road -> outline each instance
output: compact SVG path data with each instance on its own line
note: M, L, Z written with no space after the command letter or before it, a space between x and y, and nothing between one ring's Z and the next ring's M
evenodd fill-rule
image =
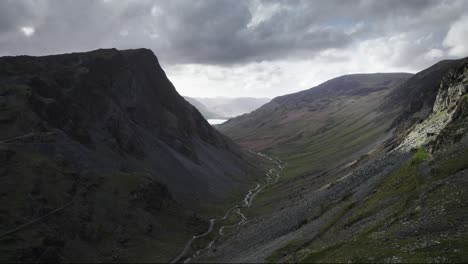
M33 132L23 135L7 139L1 140L0 141L1 144L10 144L13 142L11 141L16 141L16 140L29 138L37 136L48 136L60 133L64 133L63 131L56 129L55 130L46 132Z
M198 235L193 236L186 244L182 252L175 258L170 263L188 263L194 258L198 257L203 251L208 249L212 247L216 240L211 241L205 249L199 250L189 257L182 261L187 255L190 251L192 245L195 240L205 237L211 234L217 221L222 221L228 219L232 214L232 212L236 212L236 214L240 216L241 220L235 225L221 226L218 231L219 236L223 236L225 228L238 228L243 225L247 223L248 219L241 211L244 208L250 208L256 196L265 188L270 185L278 182L281 172L284 168L284 166L280 160L276 160L261 153L256 153L256 154L276 163L276 168L270 169L266 175L265 184L256 183L256 187L248 191L242 202L242 205L232 207L225 213L223 217L219 219L215 218L210 220L208 229L205 233Z

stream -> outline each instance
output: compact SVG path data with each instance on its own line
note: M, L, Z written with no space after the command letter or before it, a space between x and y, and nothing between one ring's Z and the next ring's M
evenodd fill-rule
M183 250L171 263L189 263L194 258L198 257L202 252L211 248L215 242L215 240L213 240L203 249L197 251L192 255L183 260L190 251L192 245L195 240L205 237L211 234L217 221L222 221L228 219L234 211L238 216L239 214L241 220L236 224L232 225L222 226L218 229L218 236L224 236L225 229L230 228L238 228L247 223L248 219L242 212L242 209L251 207L256 196L265 188L270 185L278 182L281 171L285 168L281 161L267 156L267 155L260 153L256 153L256 154L274 162L277 166L269 170L266 176L264 184L256 183L256 187L248 191L243 200L241 205L235 206L226 211L223 217L218 219L216 218L210 219L208 228L206 232L198 235L194 235L186 244Z

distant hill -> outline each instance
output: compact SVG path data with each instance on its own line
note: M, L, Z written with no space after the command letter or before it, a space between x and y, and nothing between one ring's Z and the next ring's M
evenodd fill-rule
M214 112L209 110L204 104L194 98L186 96L184 96L184 99L196 108L202 114L205 119L224 119L225 117Z
M306 155L312 161L317 163L316 169L325 165L324 161L332 160L338 162L338 157L352 159L349 155L359 149L363 151L380 141L396 116L393 110L380 113L377 109L389 93L413 75L405 73L378 73L374 74L361 74L347 75L330 80L313 88L292 94L281 96L274 99L269 103L249 114L234 118L221 125L218 129L246 147L261 150L274 150L285 155L300 152L302 160Z
M188 101L193 105L208 119L227 119L248 113L253 111L270 101L270 98L263 98L241 97L237 98L219 97L210 98L192 97L185 97L187 101Z

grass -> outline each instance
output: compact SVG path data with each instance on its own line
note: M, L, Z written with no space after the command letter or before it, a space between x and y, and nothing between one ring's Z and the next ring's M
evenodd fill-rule
M429 160L431 156L430 153L425 150L425 148L421 147L419 148L418 148L416 153L414 154L412 158L411 163L417 165L424 161Z
M432 173L436 178L437 179L442 179L447 177L448 176L468 168L468 149L461 153L461 154L446 160L444 160L438 163L434 169L433 168Z
M382 263L391 261L409 263L418 263L437 262L444 262L465 263L468 259L468 255L465 249L468 248L468 237L459 237L453 238L439 239L437 243L424 247L417 248L418 244L422 244L424 240L419 240L412 238L404 239L400 239L396 241L381 241L374 239L361 239L344 243L340 243L314 251L301 261L303 263L342 263L346 262L359 263ZM416 247L416 249L410 250L410 249Z
M420 171L419 165L430 158L429 153L423 148L419 148L409 161L397 169L386 178L383 181L373 194L372 194L359 204L347 223L349 225L354 224L375 214L385 207L389 207L393 208L394 216L400 214L403 210L407 209L411 202L416 196L418 192L424 184ZM378 226L375 226L366 231L369 233Z
M13 151L12 157L9 163L10 165L6 172L10 175L4 177L0 183L4 186L4 190L16 190L13 192L7 192L3 198L8 200L8 202L2 202L2 207L6 207L12 210L17 210L22 207L31 203L31 197L38 200L44 201L58 207L62 202L70 199L72 197L66 192L72 187L74 180L74 174L68 169L40 155L32 153L20 153ZM43 188L48 188L55 189L55 192L38 192Z
M41 222L0 240L0 261L11 262L19 256L18 249L25 254L36 248L41 252L44 239L50 237L64 240L68 247L73 247L74 251L64 253L71 262L91 261L152 262L167 262L181 251L188 239L199 230L206 230L208 224L199 219L192 224L187 223L193 213L179 206L166 195L163 188L159 190L155 184L147 179L147 174L116 172L94 174L78 175L61 163L34 152L14 151L8 163L0 165L0 172L8 174L0 178L0 183L3 187L0 199L0 212L5 218L0 231L5 232L61 206L72 198L77 186L78 196L70 208ZM33 263L37 257L31 253L30 258L25 258ZM5 150L1 146L0 155ZM150 226L153 231L147 231ZM88 249L91 244L93 249Z
M337 163L342 162L357 152L356 159L361 155L360 151L365 146L375 141L386 130L389 123L385 120L379 123L369 122L363 118L356 120L342 120L342 122L337 121L338 125L329 127L320 133L311 136L305 141L303 145L299 146L273 150L270 154L288 163L281 175L278 184L268 187L257 196L255 203L255 208L249 211L249 213L257 216L267 215L280 208L287 205L288 198L292 188L296 188L298 186L293 186L298 178L318 173L331 166L332 163Z
M381 223L376 223L371 229L361 232L349 241L328 245L315 244L315 250L311 248L312 253L302 262L308 263L325 262L388 262L396 255L396 261L415 263L438 262L448 262L463 263L468 260L468 255L465 249L468 248L468 238L466 234L442 236L437 231L432 232L424 229L435 224L431 222L419 227L421 232L416 232L410 236L402 236L397 234L406 228L402 226L402 221L383 220L387 223L392 223L384 228ZM434 209L442 205L445 209L440 225L446 227L456 227L464 223L466 212L460 209L461 201L466 201L467 197L466 186L454 182L447 185L442 185L438 188L426 194L424 199L419 205L426 208L424 215L406 214L405 219L410 218L412 222L418 224L420 218L432 213ZM396 210L393 216L386 217L386 219L402 219ZM440 228L435 227L435 231ZM373 231L383 231L375 233Z
M282 173L278 183L265 189L257 196L253 209L247 210L248 214L261 217L288 206L293 202L294 193L305 191L304 180L311 175L317 175L330 168L353 161L369 151L373 143L378 141L385 134L393 119L391 113L376 120L374 111L362 111L360 104L355 104L351 110L360 113L348 118L348 111L343 112L340 107L334 108L334 112L330 114L330 118L324 119L317 117L302 119L274 129L275 135L270 135L262 129L251 131L242 138L261 138L254 133L260 133L266 138L272 137L276 139L277 147L265 150L272 156L277 157L288 164Z
M276 263L280 261L283 258L298 251L306 246L308 242L303 240L294 240L292 241L282 248L276 251L266 259L268 263Z
M293 178L313 172L318 172L330 167L334 163L344 162L355 154L360 155L366 153L361 153L364 147L369 145L380 137L380 135L384 134L390 122L384 121L378 123L366 121L364 118L356 120L348 120L337 126L332 127L319 133L308 136L306 141L295 147L291 148L277 149L273 150L273 154L277 155L281 159L290 165L285 170L281 181L287 180Z
M461 262L467 262L468 256L463 249L467 247L468 241L462 237L456 238L438 238L439 243L432 246L414 250L411 254L401 249L416 244L415 239L397 239L393 242L384 242L380 240L372 238L369 235L381 225L378 223L360 234L356 240L348 242L342 245L337 249L320 252L305 260L305 262L317 260L319 256L321 261L333 261L374 262L382 262L388 260L396 255L404 262L425 262L439 258L443 256L439 261L444 262L448 261ZM393 218L398 218L401 213L409 208L409 206L425 184L430 184L422 182L421 176L419 172L419 165L428 160L430 156L424 149L420 149L413 155L412 159L389 176L378 189L376 193L367 199L357 212L355 216L349 222L354 223L375 213L385 206L390 206L382 204L391 197L397 198L394 207ZM468 167L468 157L467 153L445 161L441 163L436 171L441 175L447 176ZM447 196L433 192L427 199L434 205L439 205ZM463 195L463 190L456 191L452 188L453 195ZM452 219L451 215L446 215L446 221ZM392 233L387 228L385 233ZM369 248L374 248L378 250L369 250ZM459 211L455 207L454 212ZM451 251L447 252L448 247ZM457 216L455 219L461 218Z
M311 246L313 242L333 230L343 230L345 225L351 226L360 221L373 215L383 208L391 206L393 209L393 217L397 217L409 206L424 183L420 173L420 165L429 159L430 155L424 148L420 148L414 154L410 160L390 174L369 197L361 202L348 202L336 213L334 217L324 224L316 237L309 241L302 241L302 247L297 247L295 242L294 246L289 245L274 252L268 259L270 261L276 261L288 254L293 254L297 251ZM349 242L343 244L337 243L319 251L309 248L312 253L303 262L317 262L323 258L327 261L340 262L350 260L360 262L370 261L362 258L356 252L357 249L366 251L374 246L373 242L367 236L377 229L382 223L378 223L363 230L360 235L355 238L358 240ZM390 255L393 249L378 248L379 255L373 257L382 259ZM334 258L324 258L331 253ZM367 256L370 254L361 254Z
M428 240L423 237L419 239L417 235L410 238L393 237L399 228L396 221L391 219L398 219L412 204L422 190L424 186L431 184L432 180L424 183L420 170L420 166L431 158L430 154L423 148L419 148L414 154L411 159L388 176L379 186L374 193L362 202L355 204L351 204L351 208L346 207L342 210L322 228L321 234L329 233L332 228L342 231L345 224L353 225L385 208L392 208L391 215L386 217L382 222L375 222L369 227L361 231L349 241L328 244L312 243L301 242L310 251L306 258L299 260L304 263L331 262L399 262L464 262L468 261L468 255L465 249L468 248L468 237L464 236L435 237L436 242L425 244ZM468 168L468 149L460 155L437 163L436 169L432 171L439 179ZM452 199L450 204L454 204L456 200L466 200L466 191L447 186L446 190L441 190L437 192L432 192L426 197L428 206L439 206L443 200ZM460 213L456 204L448 213L444 218L453 225L458 225L460 220L465 217ZM278 256L284 257L284 253L293 254L305 248L288 246L274 253L269 260L278 260ZM384 222L392 225L385 228L386 239L370 236L381 227ZM343 216L349 213L353 214L343 221ZM450 193L451 197L446 197L446 192ZM414 213L409 215L414 218Z
M284 257L290 254L294 254L298 251L307 247L315 240L318 239L333 227L337 223L349 212L353 209L356 204L355 202L347 202L338 212L338 213L333 216L331 220L326 223L319 231L317 235L315 236L313 240L295 240L283 247L277 250L271 255L267 258L267 262L278 262ZM322 205L326 210L332 206L328 204L326 205Z
M347 204L332 218L332 220L328 222L322 227L317 236L317 238L319 238L328 231L336 224L342 219L342 217L346 215L352 209L356 206L356 203L355 202L351 202Z

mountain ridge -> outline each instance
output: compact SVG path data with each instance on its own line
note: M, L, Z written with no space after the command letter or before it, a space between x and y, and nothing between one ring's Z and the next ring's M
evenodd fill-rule
M316 87L289 95L275 98L268 104L250 114L232 119L218 127L222 131L245 147L254 148L259 144L259 150L268 149L272 144L279 145L283 142L287 142L290 147L292 142L297 142L298 148L302 141L311 141L306 138L321 130L325 131L333 127L333 122L348 122L347 119L354 118L358 115L362 117L367 116L369 120L374 120L374 115L389 115L393 111L383 114L377 110L379 103L389 92L412 75L404 73L385 73L381 74L362 74L342 76L326 82ZM257 143L249 146L249 142L256 142L256 134L262 134ZM372 86L374 82L378 86ZM274 135L270 131L275 131Z
M2 240L1 261L32 261L74 262L123 261L137 260L146 261L169 261L194 230L203 229L207 211L213 213L236 201L237 192L247 189L260 173L256 156L242 150L229 139L213 129L197 110L179 95L161 67L154 53L147 49L130 50L102 49L96 51L39 57L24 56L0 58L0 166L2 199L16 202L10 203L2 201L2 233L35 218L39 218L72 201L65 210L53 214L43 222L7 236L9 240ZM142 254L140 249L151 245L153 249ZM41 230L54 230L48 233Z

